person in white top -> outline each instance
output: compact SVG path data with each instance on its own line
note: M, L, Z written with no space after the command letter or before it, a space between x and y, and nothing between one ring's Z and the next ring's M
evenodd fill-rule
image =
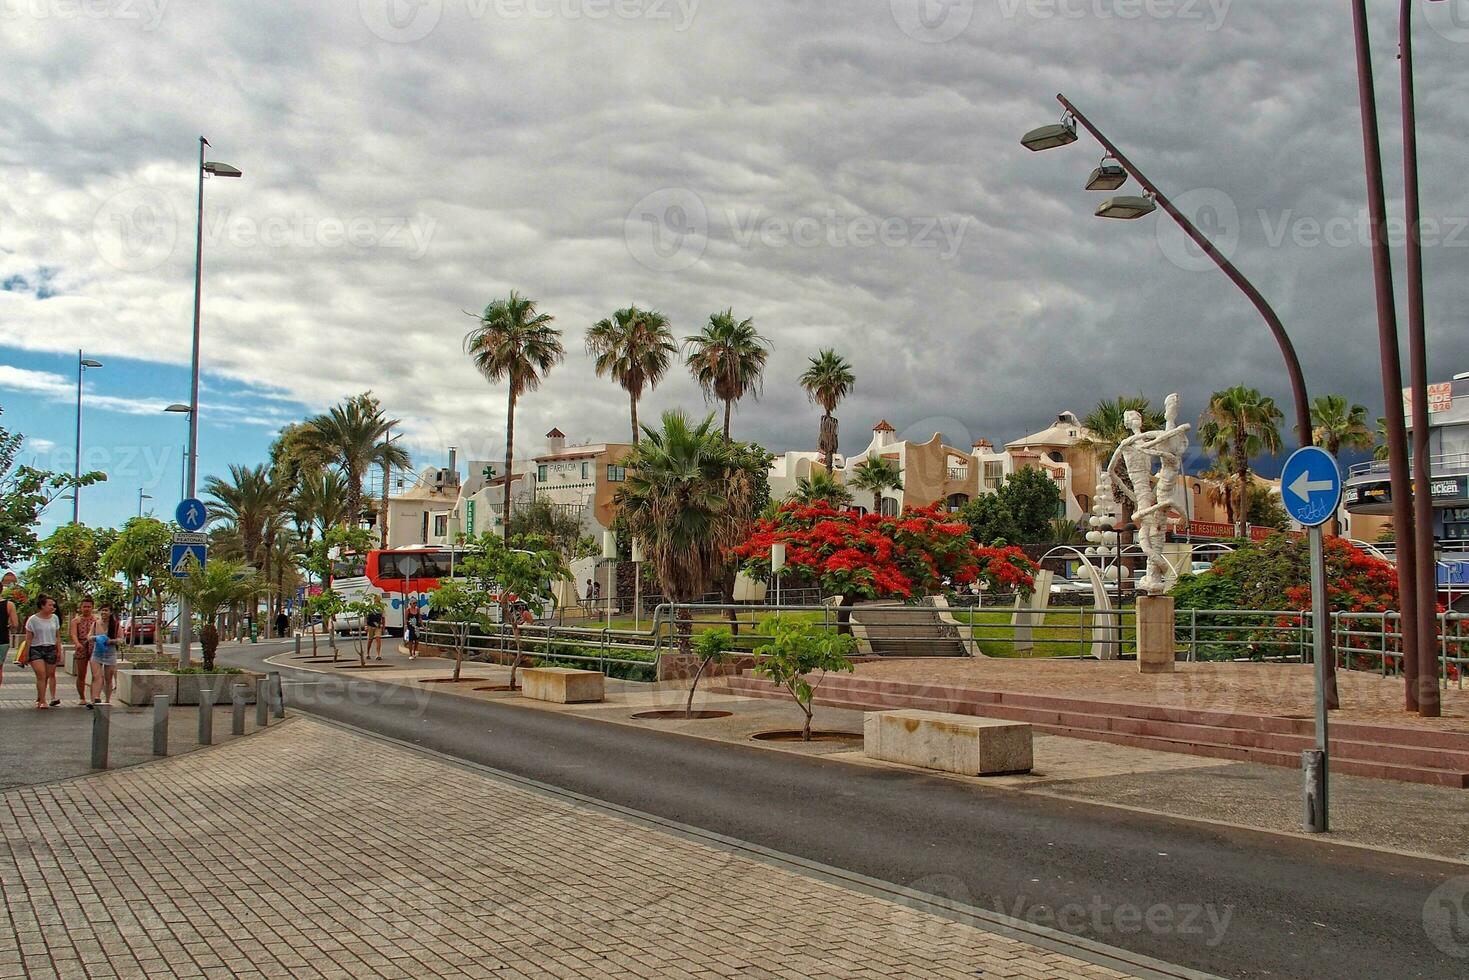
M59 658L59 644L60 620L56 613L57 603L52 597L42 594L38 602L38 611L27 619L25 626L28 649L28 661L35 674L37 686L36 708L41 709L60 706L60 700L55 698L56 688L56 669ZM47 703L48 688L52 699Z

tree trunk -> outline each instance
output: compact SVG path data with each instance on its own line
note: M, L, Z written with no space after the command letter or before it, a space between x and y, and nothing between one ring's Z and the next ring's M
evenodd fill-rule
M505 482L503 496L503 539L508 546L510 535L510 519L511 493L513 470L514 418L516 402L516 379L513 373L510 378L507 417L507 441L504 478Z
M813 710L809 705L802 704L801 706L804 713L803 742L811 742Z
M1239 489L1240 499L1238 515L1241 537L1248 537L1249 484L1249 463L1244 441L1237 441L1235 447L1235 466L1239 481Z
M727 444L730 440L731 418L733 399L725 399L723 422L723 435Z
M638 398L636 393L630 393L630 408L632 432L632 443L635 449L639 444Z
M833 459L839 444L838 435L838 423L836 418L828 412L821 417L818 446L824 457L825 469L828 476L833 475Z
M882 489L874 491L873 500L873 509L872 513L881 516L881 505L883 496Z
M692 644L691 636L692 632L692 614L688 609L681 606L676 613L676 625L677 639L680 656L691 656Z
M347 503L347 527L356 528L360 526L360 518L363 475L356 468L348 471Z
M220 638L216 624L211 620L205 623L200 631L200 641L204 668L206 672L213 672L215 665L215 657Z
M512 692L518 689L516 683L518 669L522 658L522 643L520 618L517 612L512 630L515 646L515 652L513 660L509 685Z
M705 658L701 662L692 680L687 699L685 717L690 719L692 716L694 698L697 686L702 676L709 665L712 658Z

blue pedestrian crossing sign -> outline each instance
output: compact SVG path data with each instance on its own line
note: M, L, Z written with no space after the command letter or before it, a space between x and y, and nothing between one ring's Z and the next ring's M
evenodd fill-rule
M1287 459L1281 474L1282 501L1290 517L1305 527L1316 527L1328 521L1336 512L1341 500L1342 488L1340 472L1335 458L1320 447L1308 446L1297 450Z
M186 498L180 502L176 510L176 521L185 532L197 532L203 528L207 519L207 511L204 504L196 498Z
M187 578L195 567L203 568L207 560L207 546L203 544L189 543L175 543L171 545L170 560L170 570L172 575L177 578Z

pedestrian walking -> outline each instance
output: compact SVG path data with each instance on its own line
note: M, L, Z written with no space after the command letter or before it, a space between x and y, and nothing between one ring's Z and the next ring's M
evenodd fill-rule
M14 573L7 572L0 582L0 684L3 684L4 666L9 654L10 646L20 637L20 625L18 619L18 614L11 590L15 581Z
M91 702L88 707L101 703L110 704L115 685L119 653L118 640L120 629L119 621L110 605L104 605L100 611L98 628L94 636L90 661L91 681Z
M382 642L384 619L381 605L374 605L365 618L367 637L366 658L371 659L375 646L376 650L376 660L382 661Z
M79 705L89 706L91 702L88 697L88 681L89 663L92 653L94 638L98 630L98 621L93 609L93 599L89 596L83 596L80 601L78 611L70 618L70 638L73 649L76 686Z
M418 659L419 641L419 620L417 607L413 605L405 605L404 623L405 627L404 634L408 649L409 660Z
M59 648L60 620L56 612L57 606L56 601L48 595L42 594L38 601L37 611L28 618L25 625L28 662L35 674L37 689L36 709L56 708L61 702L56 696L56 667L59 660Z
M285 638L289 632L290 624L290 618L283 607L280 607L275 618L276 633L279 638Z

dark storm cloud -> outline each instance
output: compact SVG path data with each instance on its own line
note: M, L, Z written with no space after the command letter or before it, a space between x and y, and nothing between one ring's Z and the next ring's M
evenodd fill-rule
M682 336L725 306L754 319L776 346L761 399L741 406L736 431L777 448L810 446L816 424L794 380L817 347L833 345L855 362L859 389L841 409L845 451L859 450L880 416L908 435L1007 440L1116 393L1181 391L1190 414L1217 388L1244 381L1286 400L1280 357L1256 312L1154 216L1135 223L1097 221L1081 182L1102 152L1087 140L1043 155L1021 149L1018 135L1061 114L1052 96L1062 90L1225 244L1295 335L1313 392L1339 391L1380 410L1370 260L1357 230L1364 197L1349 18L1339 3L1046 0L738 4L666 0L384 0L290 7L0 0L7 17L0 51L12 82L0 96L0 279L54 269L55 298L0 293L0 343L183 360L191 305L193 207L190 155L201 130L247 178L208 186L206 353L211 370L272 385L314 407L372 386L429 453L453 443L470 456L495 456L503 431L503 394L478 378L459 349L472 312L513 287L537 298L567 332L568 359L524 405L517 426L528 449L554 424L578 439L625 438L625 397L593 374L580 345L585 326L630 301L663 309ZM1425 258L1435 377L1469 367L1469 340L1456 319L1468 300L1469 195L1458 175L1469 102L1461 70L1469 39L1440 19L1420 26L1420 125L1425 214L1443 223ZM1392 11L1373 24L1389 187L1400 187ZM703 406L691 382L676 370L642 410Z

